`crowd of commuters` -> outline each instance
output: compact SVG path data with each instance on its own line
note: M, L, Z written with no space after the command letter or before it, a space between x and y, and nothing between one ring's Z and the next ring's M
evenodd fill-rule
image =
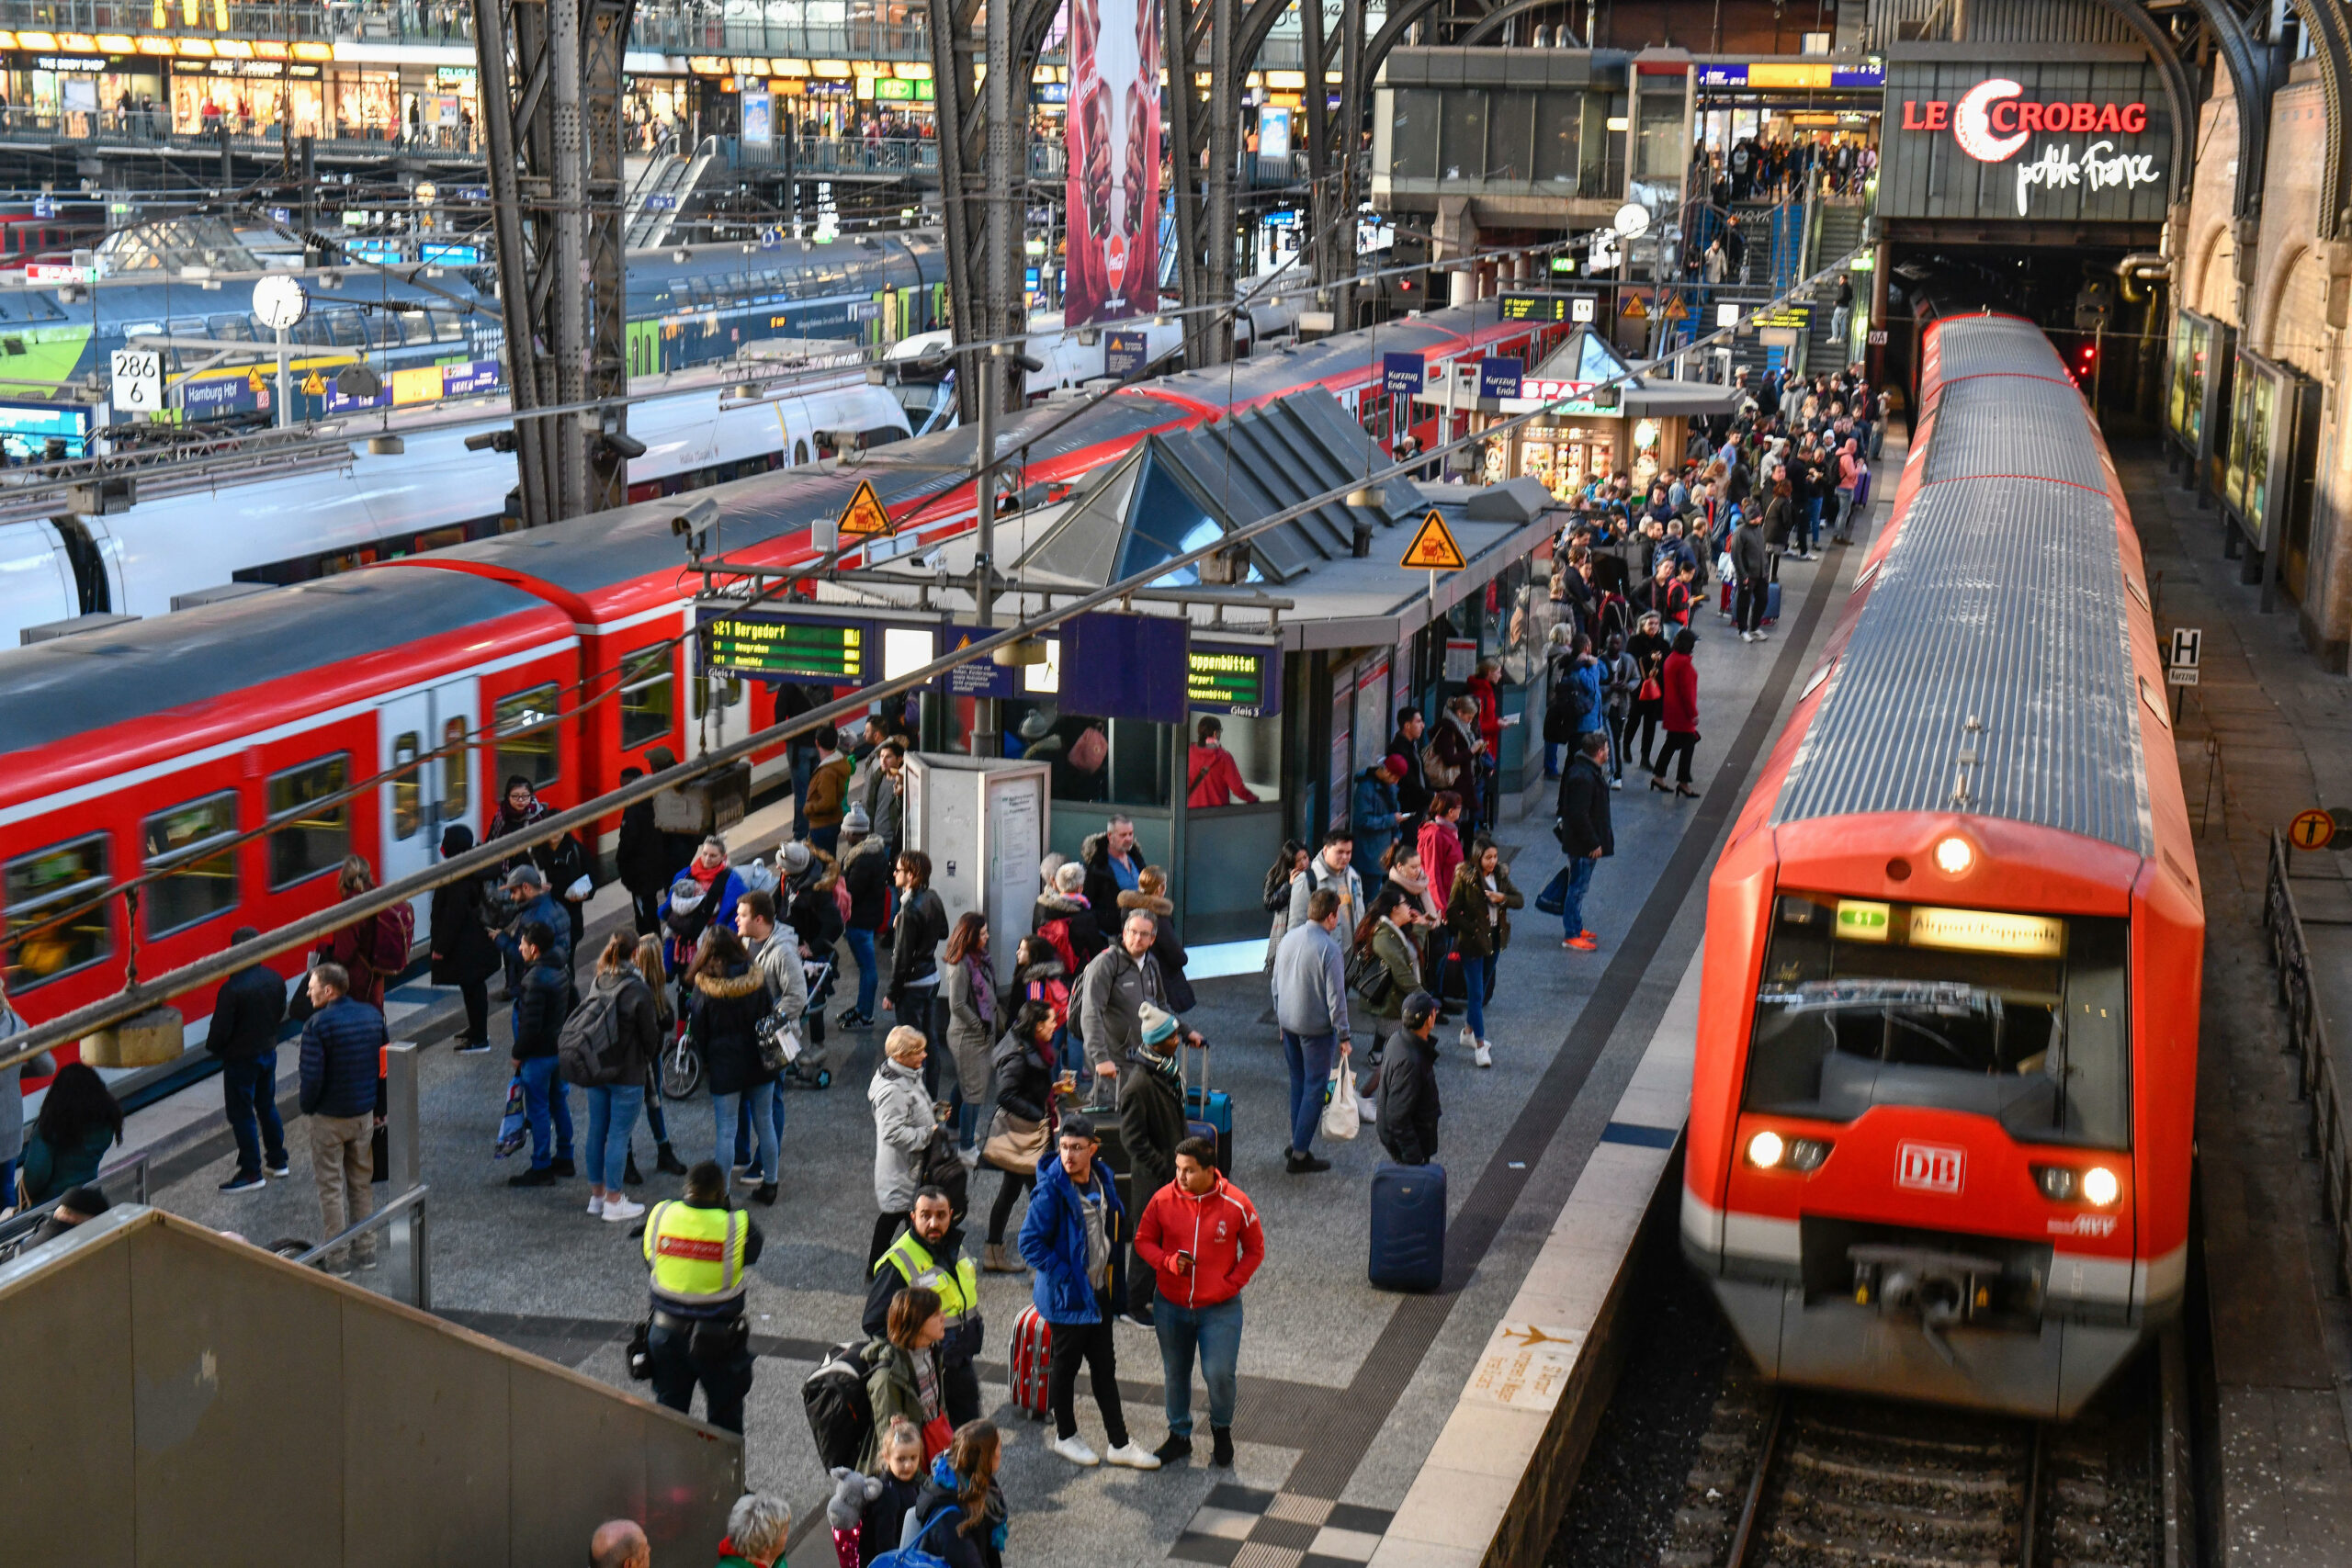
M525 777L509 779L484 836L517 841L493 876L436 890L426 933L433 976L463 998L460 1053L488 1051L493 981L507 1006L519 1188L586 1176L588 1214L637 1227L650 1294L640 1359L660 1402L740 1432L753 1376L746 1292L767 1239L746 1206L774 1204L784 1179L784 1084L822 1056L825 1033L888 1026L865 1097L874 1120L873 1203L855 1365L869 1416L826 1514L847 1562L916 1544L953 1563L997 1564L1007 1530L997 1431L982 1416L980 1274L1028 1275L1037 1411L1054 1423L1049 1450L1069 1463L1151 1469L1196 1456L1193 1373L1207 1385L1208 1464L1231 1466L1245 1296L1268 1239L1185 1063L1204 1052L1170 878L1117 814L1070 859L1047 855L1035 908L1005 965L982 915L949 920L925 852L906 846L907 739L879 715L855 736L820 728L796 765L799 833L768 862L739 859L722 836L664 832L648 805L623 814L616 858L633 917L584 966L588 857L576 839L524 841L551 810ZM1402 707L1385 754L1349 783L1349 825L1284 847L1265 878L1266 980L1287 1080L1283 1169L1307 1178L1332 1168L1314 1147L1350 1098L1393 1161L1424 1165L1440 1154L1446 1029L1473 1066L1494 1065L1487 1012L1528 903L1499 842L1499 665L1482 661L1437 717ZM1695 432L1681 468L1637 509L1622 484L1598 480L1556 540L1543 633L1564 868L1535 902L1560 916L1565 950L1599 947L1583 917L1595 868L1614 851L1611 801L1633 756L1657 789L1690 796L1700 728L1694 624L1712 596L1743 636L1758 635L1779 555L1809 555L1818 527L1845 536L1885 407L1844 375L1759 388L1720 426ZM299 1024L300 1123L328 1239L362 1226L326 1263L337 1272L375 1268L371 1139L383 1120L384 987L402 971L415 936L404 904L333 932L292 996L266 963L249 964L223 984L209 1027L237 1158L224 1191L252 1191L292 1168L274 1090L280 1033ZM55 1077L28 1129L12 1081L0 1081L0 1179L21 1202L62 1199L55 1226L104 1211L97 1167L122 1134L122 1111L90 1067L40 1063ZM1165 1436L1150 1448L1129 1428L1119 1385L1118 1323L1151 1331L1162 1358ZM1188 795L1204 810L1253 798L1210 718L1190 736ZM780 1502L750 1496L729 1522L727 1561L777 1562L792 1521ZM668 1123L662 1076L687 1062L709 1095L709 1142ZM679 1196L640 1204L632 1135L642 1119ZM597 1532L593 1562L641 1562L643 1533L621 1520ZM829 1019L837 952L857 971L854 991ZM367 862L353 856L338 874L346 897L374 887ZM1102 1440L1080 1425L1081 1372ZM471 832L453 825L443 854L470 851ZM571 1089L588 1109L576 1141Z

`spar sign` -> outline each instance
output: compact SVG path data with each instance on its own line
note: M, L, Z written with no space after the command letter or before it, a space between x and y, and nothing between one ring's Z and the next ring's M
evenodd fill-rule
M1901 62L1891 66L1887 93L1889 134L1881 194L1881 209L1893 216L2162 221L2170 174L2171 130L2157 81L2143 63L2006 63L1996 75L1959 62Z

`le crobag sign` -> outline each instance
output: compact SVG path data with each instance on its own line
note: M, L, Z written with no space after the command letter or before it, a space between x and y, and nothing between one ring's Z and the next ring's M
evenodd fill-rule
M1969 66L1941 62L1891 64L1886 98L1887 150L1880 196L1881 210L1891 216L2160 221L2170 173L2171 131L2153 73L2142 65L2015 63Z

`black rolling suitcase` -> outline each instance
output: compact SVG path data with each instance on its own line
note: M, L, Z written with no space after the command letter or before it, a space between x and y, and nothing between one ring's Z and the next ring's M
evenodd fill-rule
M1439 1165L1405 1166L1385 1162L1376 1168L1372 1184L1368 1280L1375 1289L1425 1292L1439 1289L1443 1272L1447 1205L1446 1171Z

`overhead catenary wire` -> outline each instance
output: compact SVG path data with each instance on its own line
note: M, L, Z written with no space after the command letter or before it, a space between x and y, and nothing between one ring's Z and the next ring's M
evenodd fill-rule
M404 878L398 879L0 1041L0 1070L23 1064L51 1046L74 1041L269 957L298 950L340 929L447 884L493 871L515 852L558 839L677 786L734 766L792 739L870 707L872 704L929 684L945 672L1147 588L1159 578L1339 501L1364 483L1404 479L1451 452L1479 446L1498 434L1551 415L1563 398L1416 454L1413 457L1295 503L1182 554L988 635L900 676L891 678L547 818ZM1767 300L1766 310L1783 306L1793 295L1826 282L1860 253L1860 247ZM1663 361L1647 360L1577 393L1623 386ZM1712 346L1738 329L1724 325L1693 340L1677 354Z

